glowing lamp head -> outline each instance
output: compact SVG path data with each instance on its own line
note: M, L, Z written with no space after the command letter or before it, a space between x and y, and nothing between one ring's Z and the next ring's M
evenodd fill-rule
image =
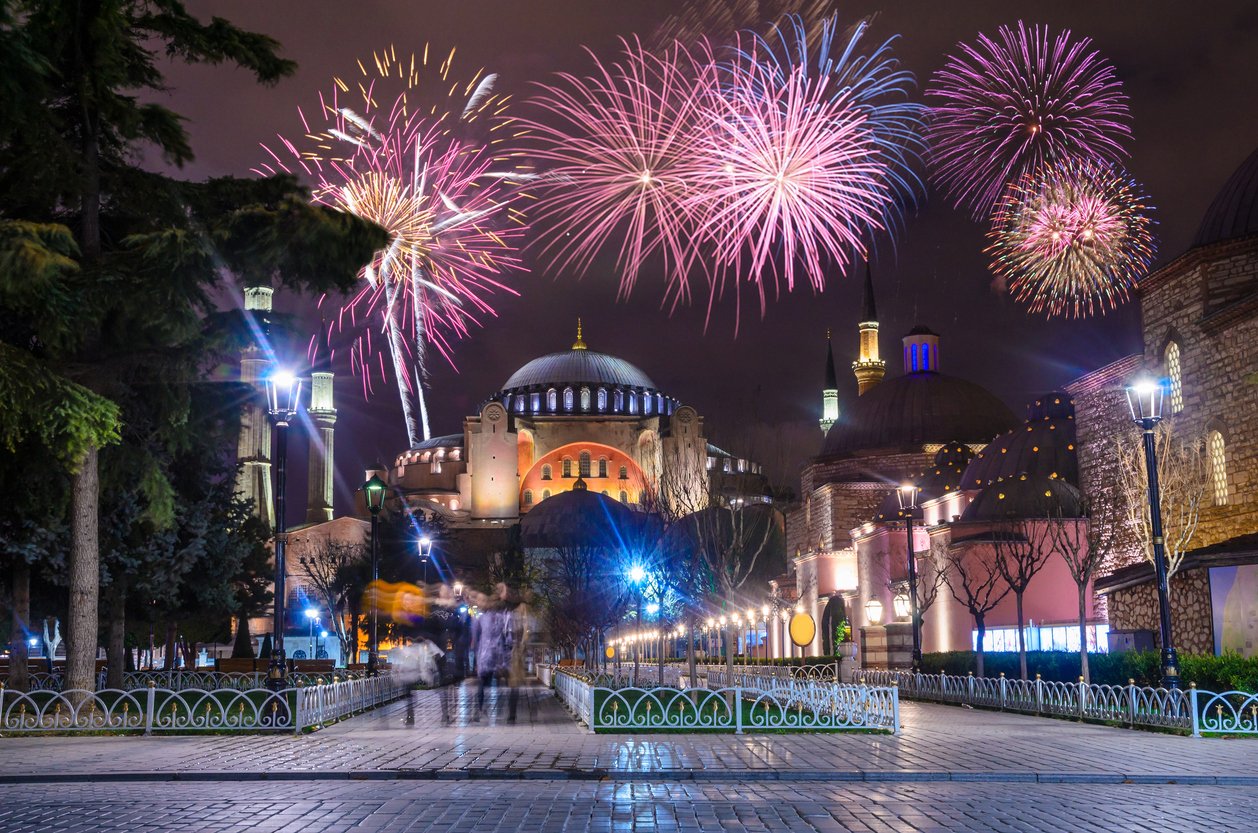
M284 368L277 368L266 376L264 380L267 396L268 410L273 419L280 423L286 423L294 417L299 408L301 381L292 371Z
M909 483L904 483L897 488L897 495L901 511L910 512L917 508L917 500L920 489L915 484Z
M708 618L706 621L706 627L710 628L714 627L716 623L713 618Z
M327 638L329 633L325 630L321 630L320 633L320 637L323 638Z
M36 647L39 642L38 638L32 637L28 639L28 645L32 647Z
M388 485L378 474L374 474L363 486L363 489L367 508L373 516L377 515L381 510Z
M761 613L763 617L767 617L769 615L770 609L769 605L766 604L761 606Z
M896 594L893 598L893 611L897 619L907 619L911 611L910 599L906 593L901 592Z
M650 615L655 615L659 613L660 609L660 605L655 602L651 602L646 605L646 612Z
M1132 419L1143 427L1150 428L1162 419L1162 412L1163 386L1156 380L1148 378L1142 378L1129 385L1126 389L1126 394Z
M865 611L867 619L871 625L876 625L881 622L883 615L883 604L880 599L872 598L865 603Z
M633 564L628 571L628 578L631 583L637 586L641 585L645 582L647 575L645 568L639 564Z
M317 609L311 608L307 608L304 612L305 617L311 620L315 620L319 618L319 613Z

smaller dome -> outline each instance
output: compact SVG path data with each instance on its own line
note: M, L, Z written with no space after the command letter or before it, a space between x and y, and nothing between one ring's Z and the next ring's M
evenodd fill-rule
M960 522L998 522L1012 519L1073 518L1085 517L1083 496L1078 488L1060 479L1052 479L1037 475L1023 474L985 487L966 508Z
M1258 148L1243 161L1224 184L1207 210L1192 245L1197 247L1258 234Z
M905 336L919 336L921 335L938 337L939 334L935 332L928 327L920 324L913 327Z
M1077 443L1073 401L1067 393L1057 391L1043 395L1028 403L1026 408L1027 420L1020 426L997 437L982 450L967 467L961 485L966 490L978 489L1023 474L1031 474L1078 484Z
M621 503L609 497L589 491L582 480L578 480L579 487L553 496L542 501L529 510L520 521L521 541L524 547L553 548L578 546L611 549L619 548L624 540L633 538L640 525L638 514Z

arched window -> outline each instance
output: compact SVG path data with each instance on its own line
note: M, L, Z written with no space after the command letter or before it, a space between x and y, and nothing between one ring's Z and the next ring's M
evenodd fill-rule
M1165 365L1169 383L1172 415L1183 410L1184 404L1183 399L1182 372L1180 348L1177 342L1172 341L1167 344L1165 352Z
M602 493L601 491L602 496L609 497L609 492L606 490L602 490Z
M921 345L921 370L926 371L930 370L930 347L928 343Z
M919 368L918 355L918 346L915 344L911 344L909 348L910 352L911 366L911 372L917 372Z
M614 412L622 412L624 408L624 395L623 391L617 390L614 394L613 400L614 406Z
M627 466L623 465L619 467L619 479L624 480L628 480L628 471Z
M553 470L550 464L543 464L541 472L541 479L547 481L552 479Z
M600 457L598 461L598 478L608 478L608 461L606 457Z
M564 457L562 460L562 476L565 478L572 478L572 459L568 457Z
M531 506L533 503L533 494L532 490L526 489L523 494L523 502L524 506Z
M591 390L585 386L580 389L580 411L587 412L591 410Z
M632 392L628 394L628 412L632 414L637 414L637 396Z
M532 412L536 413L536 412L540 411L540 393L532 393L530 396L531 408Z
M653 398L651 394L645 394L643 397L643 413L648 414L652 413Z
M574 394L573 389L569 387L564 389L563 396L563 403L565 411L572 411L574 407Z
M551 496L551 491L549 490L544 490L542 495L542 499L545 500L550 498Z
M581 451L579 455L579 473L582 478L587 478L591 476L591 454L587 451Z
M618 497L620 502L624 503L628 503L628 496L626 490L620 490Z
M547 409L553 412L558 409L557 391L553 388L547 391Z
M1228 505L1228 491L1225 440L1219 431L1211 431L1208 436L1208 448L1211 483L1213 488L1213 499L1214 505L1219 506Z
M597 409L599 412L603 412L607 410L607 391L600 387L597 392Z
M517 413L522 413L525 411L526 399L524 395L520 395L515 398L514 406Z

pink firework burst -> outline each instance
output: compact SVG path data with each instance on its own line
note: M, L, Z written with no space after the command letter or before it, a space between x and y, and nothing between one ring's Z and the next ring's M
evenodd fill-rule
M927 139L932 181L959 207L967 207L976 219L988 216L1007 184L1044 166L1096 161L1117 164L1127 155L1123 143L1130 138L1128 105L1112 66L1093 47L1089 38L1074 39L1069 29L1052 38L1047 27L1028 27L1020 21L1016 28L1001 27L994 39L981 34L974 44L963 43L932 78L925 92L934 101L927 118Z
M301 174L312 180L315 200L376 222L390 232L390 244L362 268L362 288L336 315L325 336L330 345L336 332L352 334L351 363L362 374L366 393L376 372L385 375L384 347L390 356L412 445L429 436L424 390L429 346L452 363L452 341L468 334L470 326L494 312L488 300L496 292L514 292L507 280L522 267L517 251L525 232L514 181L513 152L500 150L497 132L511 125L503 114L506 101L492 92L496 76L479 73L466 85L449 80L453 53L430 62L428 49L399 61L393 49L374 55L375 74L360 63L361 78L353 86L338 78L329 96L321 95L317 119L301 114L305 135L298 142L281 138L278 150L265 147L271 161L257 171L265 175L282 171Z
M800 272L816 292L823 290L829 268L844 272L855 254L863 257L867 232L884 227L894 202L888 163L866 113L857 105L854 88L836 89L832 75L810 75L802 65L785 73L742 54L715 74L703 101L693 149L696 187L687 202L703 241L715 251L711 298L720 298L729 280L755 283L763 314L768 288L792 290Z
M1148 269L1154 254L1149 207L1138 185L1119 169L1097 163L1080 163L1029 174L1008 188L994 219L987 251L993 258L992 271L1018 301L1027 305L1032 312L1071 318L1081 318L1105 312L1125 302Z
M521 122L531 129L535 156L545 171L537 180L536 205L531 214L544 232L541 251L560 268L586 273L596 255L610 244L615 248L622 298L632 291L645 260L656 252L663 257L670 282L684 291L688 264L693 256L691 221L685 209L696 103L710 69L698 64L677 44L658 56L646 51L638 41L622 41L621 61L604 65L590 52L596 70L585 78L563 73L531 101L545 116Z

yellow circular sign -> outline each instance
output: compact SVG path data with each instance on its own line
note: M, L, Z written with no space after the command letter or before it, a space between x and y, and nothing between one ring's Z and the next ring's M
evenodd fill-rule
M789 621L789 632L791 640L797 647L804 647L811 644L816 634L816 626L813 617L806 613L796 613Z
M605 648L605 657L609 659L615 659L615 649L611 646Z

